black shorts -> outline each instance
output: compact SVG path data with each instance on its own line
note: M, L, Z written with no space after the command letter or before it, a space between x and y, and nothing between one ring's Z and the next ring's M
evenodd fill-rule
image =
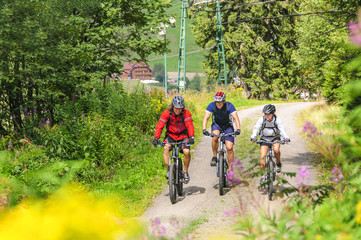
M271 141L267 139L260 139L263 140L273 142L274 141L281 140L281 138L279 137L277 137L271 140ZM268 146L268 144L263 142L259 144L261 145L259 146Z
M181 140L176 141L171 137L167 135L166 135L163 141L163 142L168 143L173 143L177 142L178 143L182 142L185 143L187 142L189 138L185 138ZM182 149L190 149L190 146L183 146Z

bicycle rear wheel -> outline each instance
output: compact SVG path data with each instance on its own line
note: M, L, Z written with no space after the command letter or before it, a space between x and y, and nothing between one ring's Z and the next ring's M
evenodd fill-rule
M175 163L174 162L170 164L169 171L169 177L168 181L169 185L169 191L170 199L172 204L176 203L176 189L175 185L176 173Z
M267 185L267 189L269 200L272 201L273 193L273 180L274 176L273 171L274 165L271 159L269 159L267 167L267 176L268 174L267 181L268 181Z
M220 195L224 195L225 178L224 163L224 154L222 151L219 155L219 160L218 158L219 164L218 163L219 177L219 191Z
M183 194L183 180L184 182L183 168L181 159L178 159L178 170L176 172L178 173L178 177L177 192L178 196L182 196Z

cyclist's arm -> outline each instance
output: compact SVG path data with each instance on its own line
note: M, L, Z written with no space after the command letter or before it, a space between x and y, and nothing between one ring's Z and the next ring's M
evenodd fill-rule
M262 117L258 119L254 127L253 126L253 131L251 137L251 139L256 139L258 135L259 131L262 126L263 121L263 117Z
M205 114L203 120L203 126L202 124L204 130L205 129L207 128L207 122L211 115L211 113L207 111L205 111Z
M240 129L240 122L237 112L236 112L232 114L232 116L235 121L236 129Z
M276 120L278 128L280 132L280 135L285 139L290 139L283 125L283 121L282 123L281 119L277 118L277 120Z
M167 122L168 122L169 118L169 111L167 108L161 115L159 120L156 126L155 133L154 139L155 138L160 138L162 131Z
M232 103L228 102L227 101L228 107L227 105L229 112L230 110L230 113L235 122L236 128L236 129L240 129L240 122L236 109Z
M203 129L206 129L207 127L207 122L209 118L213 112L213 111L215 108L215 102L210 102L212 103L209 103L205 111L205 114L203 119L203 123L202 125Z
M191 113L187 110L185 108L184 113L184 120L186 127L187 128L189 137L194 137L194 127L192 118Z

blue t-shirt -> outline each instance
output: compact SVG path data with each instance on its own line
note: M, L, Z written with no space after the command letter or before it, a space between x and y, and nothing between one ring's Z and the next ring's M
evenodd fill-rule
M223 105L221 109L217 108L215 102L211 102L206 109L206 112L213 114L213 124L217 124L220 127L227 127L232 126L231 114L236 113L236 110L233 104L227 102Z
M226 102L228 110L229 111L231 115L236 112L237 112L233 104L229 102ZM210 103L206 109L207 112L212 113L213 113L214 110L216 106L215 107L215 103L214 101Z

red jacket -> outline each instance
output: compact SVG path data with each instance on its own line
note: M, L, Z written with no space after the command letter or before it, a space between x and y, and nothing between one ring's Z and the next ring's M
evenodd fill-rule
M194 137L194 130L193 121L191 115L191 114L188 110L184 109L183 110L181 114L177 116L175 114L172 110L171 118L169 121L169 109L166 109L161 115L159 120L156 126L155 134L154 138L160 138L163 129L167 124L167 130L166 135L168 135L172 138L177 141L186 138L190 137ZM183 114L183 119L182 117Z

